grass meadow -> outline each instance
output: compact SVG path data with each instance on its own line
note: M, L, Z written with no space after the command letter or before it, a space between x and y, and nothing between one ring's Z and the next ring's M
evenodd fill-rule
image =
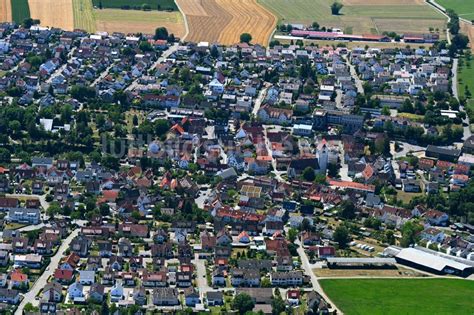
M315 21L319 23L321 26L341 28L345 33L362 34L377 34L387 31L394 31L402 33L406 31L417 32L428 32L430 27L434 29L438 28L441 31L445 28L446 20L444 16L429 6L424 4L406 4L402 5L384 4L378 4L372 0L373 5L352 5L346 4L341 11L340 15L332 15L330 7L334 0L258 0L258 2L266 7L278 17L280 23L301 23L308 25Z
M474 308L474 282L461 279L442 279L325 279L319 281L325 292L336 305L347 315L362 315L369 314L374 315L378 314L391 315L407 314L428 315L435 314L440 315L445 314L472 315Z

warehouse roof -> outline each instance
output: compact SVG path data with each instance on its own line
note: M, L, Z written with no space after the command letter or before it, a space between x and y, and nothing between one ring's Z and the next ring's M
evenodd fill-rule
M357 258L349 257L351 258L343 257L331 257L326 259L329 264L383 264L395 264L396 260L392 258Z
M441 272L447 267L458 270L463 271L472 267L466 264L462 263L446 258L432 254L413 248L404 248L396 255L396 259L397 258L412 262Z

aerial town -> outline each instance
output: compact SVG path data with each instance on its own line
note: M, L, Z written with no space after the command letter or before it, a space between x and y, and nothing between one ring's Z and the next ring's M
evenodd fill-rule
M355 314L341 296L341 284L368 278L439 282L446 291L461 292L460 282L469 294L452 314L467 314L473 310L474 276L474 140L470 125L474 112L467 107L470 90L457 91L457 70L472 62L470 52L458 51L434 34L400 36L404 47L372 48L371 42L393 41L390 35L362 37L308 27L285 31L295 39L283 44L274 40L267 48L244 39L233 45L185 42L155 35L73 31L30 24L0 23L0 314ZM308 37L334 41L326 45L305 44ZM360 40L359 45L349 47L336 40Z

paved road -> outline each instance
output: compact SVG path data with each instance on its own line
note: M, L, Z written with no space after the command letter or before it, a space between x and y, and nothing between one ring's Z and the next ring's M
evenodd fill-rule
M266 86L260 91L258 96L256 100L255 101L252 113L254 116L257 116L258 111L263 101L266 96L267 92L270 87L271 86Z
M280 182L288 182L281 176L284 172L278 170L277 167L276 158L273 156L271 143L270 142L267 136L267 128L272 127L274 126L271 126L263 125L264 131L264 139L266 148L268 152L268 154L272 159L272 163L273 173L275 174L275 178Z
M457 86L458 78L457 80L458 70L458 59L456 58L453 59L452 72L452 92L454 97L459 101L458 84Z
M299 240L296 240L295 243L298 247L297 251L300 257L302 264L302 266L308 276L310 276L311 282L313 286L313 289L323 297L332 307L332 309L337 311L337 314L343 314L324 292L318 281L318 278L314 273L310 264L307 256Z
M178 43L175 43L162 53L162 54L157 60L157 61L150 66L149 70L154 70L157 66L163 62L171 55L175 52L176 52L179 45ZM125 90L126 91L131 91L135 89L135 88L139 86L138 79L137 77Z
M196 267L196 272L197 276L196 280L196 284L202 297L204 297L204 293L211 291L214 291L214 289L208 285L207 281L206 272L205 260L201 259L199 259L199 256L196 252L195 257L195 258L192 262Z
M73 55L77 48L75 46L67 55L67 62L62 65L54 71L46 81L47 84L51 83L52 79L56 76L62 73L64 69L66 69L68 62Z
M115 64L113 61L99 76L99 77L95 79L91 86L94 87L107 76L112 68Z
M78 234L81 229L77 228L64 240L61 245L56 254L52 257L49 265L43 273L37 280L34 284L32 288L25 294L23 299L15 313L17 315L22 315L25 306L29 301L35 306L39 306L39 301L35 299L36 295L43 289L48 282L49 277L52 276L55 270L58 266L60 261L63 256L65 251L68 249L71 242Z
M364 92L363 84L358 75L355 68L351 63L347 57L348 56L344 56L346 63L350 70L350 73L353 79L357 89L358 93L364 95L365 91Z

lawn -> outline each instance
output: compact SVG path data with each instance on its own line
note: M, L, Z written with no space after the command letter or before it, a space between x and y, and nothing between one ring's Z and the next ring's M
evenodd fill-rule
M338 307L347 315L366 314L415 314L419 315L426 314L453 314L462 315L473 314L474 306L474 282L460 279L329 279L319 280L325 292Z
M467 58L463 57L460 61L458 69L458 91L460 97L466 97L466 88L471 94L471 98L467 102L466 110L470 118L471 123L474 119L474 67L472 57L468 56Z
M461 17L468 20L473 20L474 18L474 1L468 0L436 0L436 2L442 6L447 9L451 9L455 11Z
M74 26L75 28L85 30L92 33L96 31L96 22L92 2L91 0L73 0L73 4Z
M153 10L177 10L177 6L173 0L92 0L95 7L99 8L102 6L103 8L130 9L136 9L141 10L144 4L148 5Z
M17 23L22 23L25 19L30 18L30 12L28 2L28 0L11 0L12 14L12 20Z
M430 27L443 29L446 21L445 17L435 10L425 5L345 5L342 10L340 15L332 15L330 9L333 0L257 0L263 5L273 12L279 19L281 23L302 23L308 25L315 21L322 26L340 28L346 33L360 34L367 33L377 34L386 31L394 31L402 33L407 31L407 24L410 32L428 32Z
M469 59L465 57L460 60L458 71L458 90L460 98L465 96L466 85L474 98L474 67L472 57L468 57Z

